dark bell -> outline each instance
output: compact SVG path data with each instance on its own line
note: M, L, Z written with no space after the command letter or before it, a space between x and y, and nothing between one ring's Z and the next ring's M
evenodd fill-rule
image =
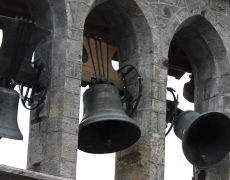
M84 110L84 114L83 119L79 127L79 149L86 152L99 154L106 153L111 153L119 151L127 148L136 142L140 138L141 132L139 127L135 121L126 115L122 107L120 96L118 89L114 86L109 84L96 84L85 91L83 96Z
M215 164L222 160L226 156L230 150L230 121L229 117L222 113L218 112L209 112L204 114L200 114L196 112L192 111L185 111L180 114L176 119L174 129L175 133L182 141L182 145L184 154L190 163L197 167L206 168Z
M24 138L23 137L19 129L17 121L17 116L19 97L19 93L18 93L14 90L6 88L0 87L0 137L3 137L17 140L21 140Z
M183 93L184 98L190 102L193 103L194 101L194 79L193 75L188 76L190 77L190 81L184 84Z

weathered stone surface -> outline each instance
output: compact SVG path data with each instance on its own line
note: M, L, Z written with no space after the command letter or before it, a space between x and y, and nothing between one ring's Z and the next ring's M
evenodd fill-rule
M81 86L81 80L74 78L66 77L65 80L65 88L66 92L74 93L79 94L79 90Z
M60 176L64 176L68 178L71 178L76 176L76 163L74 162L68 161L70 160L63 159L62 161L64 162L60 163Z
M157 66L153 66L153 80L157 81L155 82L160 82L166 84L167 82L167 69L163 69L163 68Z
M211 8L217 11L218 12L220 12L225 13L226 11L226 0L211 0Z
M26 170L20 169L15 168L2 165L0 165L0 179L3 180L70 180L72 179L57 177L58 176L53 176L45 174L35 172Z
M181 22L182 22L188 18L189 16L188 9L186 8L181 8L181 9L177 11L176 16L179 20Z
M86 13L82 8L86 5L82 4L81 8L75 6L73 2L73 6L68 10L68 6L66 2L61 0L51 0L47 5L51 6L46 8L51 10L52 17L52 34L50 40L50 44L49 48L40 48L38 53L43 55L41 57L46 60L50 67L51 82L50 87L45 104L31 114L32 124L31 122L28 156L28 164L27 168L36 171L59 176L75 179L76 171L76 164L77 134L78 119L79 101L80 87L81 71L78 70L81 68L81 60L83 32L83 28L79 28L81 23L85 18L70 13L75 13L79 14ZM63 163L68 165L68 162L72 166L61 166ZM69 136L65 136L66 133L70 134ZM78 24L73 24L77 21ZM74 18L74 21L70 20Z
M138 122L142 131L142 137L137 143L128 149L117 154L116 180L164 180L164 135L165 125L167 69L164 63L168 61L168 52L173 37L178 27L191 16L200 15L209 23L197 23L193 28L201 35L186 40L196 40L196 44L180 42L194 67L193 71L197 75L196 102L196 108L199 112L214 111L224 112L230 115L229 95L230 87L229 82L230 31L230 2L225 0L127 0L125 1L119 0L115 1L109 1L111 10L110 15L115 14L118 24L111 20L112 28L115 32L120 49L120 57L123 64L130 63L136 66L143 78L143 94L138 109L133 118ZM99 5L104 5L105 0L49 0L42 6L45 11L45 17L38 16L44 11L37 12L36 7L31 8L36 12L34 17L51 19L37 21L45 27L52 29L52 36L46 45L38 51L39 57L51 63L51 84L46 103L39 109L31 114L31 128L29 145L28 168L33 170L65 177L75 178L78 122L81 75L82 41L85 19L90 10ZM228 180L227 173L229 166L229 162L207 170L207 180L219 179ZM215 38L218 32L219 37ZM205 56L206 52L210 56ZM31 165L36 163L36 167Z
M74 163L77 158L77 151L76 146L74 142L76 142L78 138L78 136L74 134L64 133L62 133L62 142L61 157L65 159L67 159L73 162Z
M157 13L155 14L164 18L171 18L175 13L176 12L178 11L179 7L165 4L159 4L155 5L152 5L153 10Z
M60 158L60 152L59 148L61 144L61 140L60 142L61 136L61 132L51 132L47 134L46 145L46 146L50 147L46 150L45 154L47 159L48 156L49 160L53 160L58 161Z
M166 102L164 101L162 101L154 99L152 101L152 108L155 112L164 113L162 114L166 113Z
M66 61L65 64L66 62L65 75L68 77L76 78L80 79L82 71L82 67L81 63L74 61Z
M155 99L161 100L165 100L166 94L166 85L161 83L155 83L154 81L152 91L152 97Z
M69 23L70 27L72 27L82 29L84 28L84 23L89 10L89 6L88 6L84 3L83 3L76 1L70 1L72 2L68 2L68 6L67 8L68 8L70 12L68 12L69 14Z
M79 114L78 112L80 104L79 99L80 99L80 95L78 93L78 95L66 92L64 94L64 100L63 115L66 117L74 118L78 118Z
M33 154L32 156L28 156L29 161L32 165L40 163L44 158L44 151L43 153L44 149L43 138L41 137L37 137L29 139L34 142L30 144L29 149L32 154Z

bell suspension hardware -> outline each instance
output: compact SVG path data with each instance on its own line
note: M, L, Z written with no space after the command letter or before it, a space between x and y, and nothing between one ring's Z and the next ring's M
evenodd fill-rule
M125 65L118 69L118 72L122 72L122 78L124 86L123 85L124 91L124 98L123 102L126 106L126 112L131 118L132 116L136 110L141 98L142 94L143 85L142 80L143 80L138 71L133 65L127 64L129 65ZM138 86L138 93L136 98L135 99L133 94L132 96L129 90L128 91L129 86L134 84L134 83L136 84L137 82ZM135 74L136 77L134 77L132 78L136 81L129 83L131 82L127 82L127 76L133 72L134 70Z
M102 38L87 35L84 39L83 56L83 85L89 83L89 89L86 90L83 95L84 111L84 115L82 121L79 126L79 142L78 140L79 149L86 152L99 154L116 152L127 148L136 142L140 138L141 132L140 128L136 122L128 116L132 116L136 109L140 100L142 93L142 79L139 73L135 67L131 65L127 65L121 68L116 72L111 65L111 61L118 49L108 42L104 42ZM135 86L137 86L138 91L137 95L133 95L128 89L130 85L127 81L127 76L134 73Z
M27 87L22 84L19 85L19 86L21 101L24 107L29 110L33 110L40 106L44 101L48 90L50 80L50 76L49 74L50 72L48 64L46 65L47 69L45 69L44 64L39 60L35 60L32 64L34 71L35 76L31 87ZM46 73L48 76L48 80L45 82L47 83L42 85L39 82L42 73ZM26 88L26 92L24 92L24 88Z
M35 99L35 95L40 96L39 105L42 103L46 93L46 90L43 90L44 93L40 94L37 93L37 87L39 87L39 83L38 80L42 71L42 65L38 68L31 63L32 56L38 44L43 38L49 34L48 31L38 26L32 21L27 19L19 18L14 18L10 17L0 16L0 27L3 31L3 39L2 44L0 50L0 97L2 105L0 105L0 137L3 137L20 140L23 139L22 135L18 127L17 120L17 115L19 96L20 96L18 92L14 90L16 85L21 85L21 93L22 95L24 85L25 86L32 89L30 101L32 102L32 99ZM21 95L22 100L27 102L28 97ZM47 85L45 89L49 88ZM34 105L33 109L36 107Z
M175 91L176 92L173 88L169 87L167 87L167 91L169 91L172 95L174 100L173 101L167 100L166 105L166 124L171 123L171 124L168 130L165 134L166 137L169 134L173 127L175 123L175 118L178 114L179 113L183 112L177 107L179 103L178 100L178 95L175 95Z
M122 98L122 103L126 108L126 112L130 116L132 116L136 109L139 103L140 99L142 95L142 79L139 72L134 66L129 64L123 66L116 71L112 68L111 64L111 60L115 55L117 60L119 60L119 53L118 49L111 45L109 41L104 42L103 38L87 34L84 39L83 54L83 77L84 81L87 79L90 86L97 84L112 84L116 86L120 90ZM131 86L137 89L137 93L133 94L129 89L130 85ZM91 73L90 80L84 76L86 76L84 72ZM129 77L128 79L129 74L133 76L131 81ZM83 83L85 87L85 83L83 82ZM88 60L85 58L89 58ZM91 71L90 69L91 66Z
M112 44L110 41L106 40L106 41L99 37L86 34L88 35L84 36L83 57L82 79L82 86L91 85L101 83L106 83L113 84L121 90L123 87L121 74L114 70L112 66L112 59L115 60L114 57L117 52L118 54L118 49L114 43Z

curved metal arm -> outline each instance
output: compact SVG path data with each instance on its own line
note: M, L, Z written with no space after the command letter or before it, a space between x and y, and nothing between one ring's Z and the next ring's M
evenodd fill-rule
M143 80L138 71L133 65L127 64L129 65L125 65L118 69L118 72L122 72L123 80L124 85L124 89L125 101L128 105L132 106L132 108L131 112L128 113L129 116L132 116L136 110L141 98L142 94L143 85L142 80ZM130 94L127 89L127 87L126 76L132 71L134 70L137 74L138 88L138 94L136 98L130 102L127 97L127 94ZM125 69L125 68L130 68L125 72L123 72L121 71ZM134 102L134 106L133 104Z
M170 93L171 92L172 95L174 100L173 103L174 101L174 109L172 113L170 115L166 121L167 122L171 121L169 120L172 119L171 124L171 125L165 135L166 136L169 134L173 127L175 123L175 117L177 114L177 107L179 103L178 100L178 95L176 96L174 92L176 92L173 88L167 87L167 89Z
M48 80L48 82L44 89L40 90L42 91L37 91L36 87L38 87L38 84L41 73L44 68L42 63L38 65L37 61L35 61L34 64L34 68L36 72L36 75L34 79L32 87L30 87L32 88L27 87L25 95L24 92L24 87L26 87L22 84L19 86L21 101L24 107L29 110L33 110L39 107L44 101L45 100L49 85L50 80ZM31 88L31 90L30 96L29 97L29 92ZM47 64L48 73L49 73L49 69ZM35 100L37 101L35 104ZM49 75L47 76L50 77ZM51 78L47 78L49 79ZM28 102L28 106L27 104Z

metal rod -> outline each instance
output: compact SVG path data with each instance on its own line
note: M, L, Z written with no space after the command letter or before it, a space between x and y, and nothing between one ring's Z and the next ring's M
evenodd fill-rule
M100 51L102 65L102 68L103 72L102 70L103 74L103 81L105 78L105 74L104 65L103 61L104 63L103 59L105 58L103 58L102 49L102 43L100 39L99 43Z
M94 57L93 59L92 52L90 42L89 37L85 38L87 39L88 47L89 45L90 55L91 57L94 70L95 78L98 79L97 76L96 70L94 62Z
M109 81L109 43L107 43L107 81Z
M97 39L95 39L96 55L96 57L98 66L99 76L99 80L101 80L101 77L100 64L98 51L98 45L97 47L98 43Z
M174 92L176 91L172 88L167 88L168 91L171 92L172 96L173 94L174 102L174 110L172 115L173 115L173 118L170 126L168 130L165 134L166 137L171 131L175 123L175 118L177 114L177 107L179 103L178 100L178 95L176 96ZM169 117L170 119L171 117L172 116ZM168 119L167 121L169 121Z

